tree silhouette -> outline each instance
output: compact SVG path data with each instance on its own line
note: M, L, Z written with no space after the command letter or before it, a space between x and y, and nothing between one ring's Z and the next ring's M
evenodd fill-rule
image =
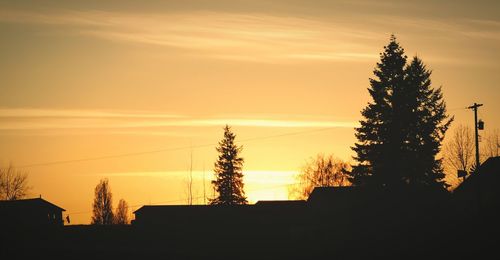
M339 159L335 159L333 155L326 156L319 153L315 158L311 158L302 169L297 178L300 184L292 190L292 195L298 199L302 199L306 200L312 192L315 187L331 187L348 186L351 184L348 179L349 173L351 166L347 163Z
M110 189L109 184L107 179L102 179L96 187L95 190L95 196L93 204L93 214L91 223L97 225L109 225L113 224L114 216L113 218L112 203L112 194Z
M224 138L219 143L216 149L219 154L216 162L214 166L215 179L212 183L218 196L208 201L212 205L228 205L247 204L247 200L243 188L244 188L242 168L244 160L239 155L243 147L236 146L234 142L235 134L231 132L230 128L227 124L224 128Z
M352 148L356 153L354 159L360 163L353 167L352 178L353 183L357 185L379 185L387 184L394 179L391 164L397 151L394 147L395 145L390 143L393 130L390 126L394 120L392 115L391 100L394 89L401 88L404 82L404 67L406 63L406 57L403 50L396 41L395 37L392 36L388 45L384 47L384 53L381 54L381 62L377 64L374 74L378 79L370 79L371 88L368 89L373 100L361 113L365 120L360 121L361 125L356 131L355 135L359 142Z
M129 223L128 212L128 205L126 201L122 199L120 199L114 215L114 224L121 225L125 225Z
M30 188L28 185L28 177L27 173L17 170L11 165L7 168L0 168L0 200L15 200L24 198L27 194Z
M496 157L500 155L500 131L497 129L493 129L495 130L490 131L486 136L483 149L481 149L483 152L483 160L485 160L491 157Z
M443 151L444 157L444 161L447 168L453 170L452 174L456 174L456 171L459 170L469 171L472 167L474 163L474 151L475 147L473 133L471 129L466 126L460 125L454 129L453 134L450 139L445 143Z
M381 58L374 71L375 79L370 79L370 85L369 92L373 100L361 112L364 120L360 121L361 125L356 131L355 135L358 141L352 149L356 152L354 159L359 163L353 167L351 181L356 185L368 185L375 186L396 187L408 184L430 186L445 188L444 175L440 159L435 158L440 150L441 141L453 118L447 120L446 109L440 88L432 89L430 78L431 73L418 57L414 57L409 65L406 64L407 58L404 54L404 50L392 34L389 44L385 46Z
M401 117L407 121L403 121L403 127L407 127L408 133L399 140L406 155L407 161L397 161L404 167L399 167L403 172L405 182L412 185L417 185L430 186L442 189L450 186L444 181L445 176L442 164L442 158L436 158L441 149L441 144L450 125L454 117L449 118L446 112L446 107L442 94L441 87L434 89L431 85L431 71L426 68L421 59L415 56L406 69L405 92L402 109L405 113Z

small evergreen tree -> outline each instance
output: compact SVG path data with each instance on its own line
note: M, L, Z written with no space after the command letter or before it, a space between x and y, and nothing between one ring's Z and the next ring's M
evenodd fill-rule
M244 160L239 155L243 147L236 146L234 142L235 134L231 132L230 128L227 124L224 128L224 138L219 143L216 149L219 154L218 159L214 166L215 179L212 183L218 196L208 201L212 205L230 205L247 204L247 200L244 191L242 167Z
M406 65L407 58L395 37L391 36L390 43L385 47L380 60L374 72L376 79L370 79L370 85L369 92L373 100L362 112L364 119L356 130L356 136L358 141L352 149L357 153L354 159L359 162L353 168L351 181L356 185L363 185L396 187L408 184L446 188L441 159L435 158L440 150L442 140L453 118L449 119L446 113L446 107L440 88L432 89L430 78L431 73L419 58L414 57L410 64Z
M112 194L107 179L102 179L96 187L95 190L95 196L93 204L93 214L91 223L97 225L109 225L113 224L114 216L113 218L112 203Z

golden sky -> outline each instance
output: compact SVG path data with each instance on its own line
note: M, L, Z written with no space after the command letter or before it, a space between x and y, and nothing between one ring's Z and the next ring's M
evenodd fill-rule
M203 179L207 195L211 195L210 179L216 155L215 145L222 137L224 124L230 124L243 147L244 169L247 192L251 203L261 199L287 199L287 185L295 183L293 176L310 157L320 153L333 153L341 159L350 160L355 139L353 129L361 118L360 112L368 101L369 78L390 35L395 33L408 56L419 55L433 72L432 80L435 87L442 86L449 110L456 118L455 124L472 124L472 112L462 108L476 102L485 103L479 112L488 129L499 128L500 124L494 113L500 110L498 83L500 79L500 5L499 1L260 1L221 1L0 1L0 163L4 166L12 163L29 173L31 196L42 196L66 209L74 223L89 223L94 188L100 178L109 177L115 203L122 197L131 205L158 204L178 204L187 202L186 184L192 161L196 203L203 203Z

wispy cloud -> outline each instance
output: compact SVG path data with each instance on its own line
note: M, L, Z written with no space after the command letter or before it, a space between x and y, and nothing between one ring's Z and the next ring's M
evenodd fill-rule
M0 109L0 119L2 122L0 129L5 131L12 130L59 130L63 129L74 130L81 130L90 129L95 134L97 129L106 130L101 132L103 134L133 134L178 135L178 131L151 131L151 128L199 127L203 127L222 126L228 124L233 126L250 127L295 128L326 128L330 127L349 128L356 127L359 123L351 121L318 120L311 116L309 119L302 116L301 120L293 119L289 120L290 116L282 115L281 118L275 116L271 119L267 118L248 118L247 116L237 117L206 117L200 118L177 115L155 113L117 112L77 110L31 109L5 109Z
M220 126L226 124L236 126L259 127L275 127L298 128L303 128L336 127L343 127L352 128L358 126L358 122L350 122L328 121L300 121L280 120L258 119L239 119L230 118L226 119L215 119L193 120L188 123L189 125L194 126Z
M393 25L394 28L402 28L407 31L422 35L433 33L439 34L443 37L456 38L468 37L475 38L479 40L485 39L496 40L500 40L500 21L475 19L456 19L452 21L433 18L423 18L399 16L373 16L378 18L376 23L382 24L386 26Z
M364 30L360 30L344 25L328 23L306 18L275 16L259 14L239 14L208 12L174 13L160 14L144 14L96 11L61 11L50 13L36 13L24 11L9 10L0 12L0 20L9 22L22 23L30 23L65 26L69 32L116 41L143 44L149 44L184 49L191 52L195 51L197 55L221 59L234 59L250 61L272 62L302 60L327 60L357 61L376 58L376 52L359 40L375 38L375 34Z
M341 15L328 19L321 19L308 16L283 16L258 13L235 13L207 11L152 13L89 10L85 11L57 10L39 12L15 10L0 10L0 21L14 23L26 23L50 26L59 26L63 32L124 43L159 46L177 49L175 54L217 59L273 63L313 61L357 62L376 61L379 52L377 39L392 32L400 32L426 37L433 37L437 36L458 41L470 38L500 40L500 22L495 20L430 18L377 14L363 15L363 23ZM446 60L446 57L435 57L436 60Z
M46 118L50 117L55 118L67 118L65 117L74 118L181 118L185 116L175 114L165 114L139 111L129 111L125 112L115 111L83 110L63 109L41 109L19 108L0 108L0 118Z

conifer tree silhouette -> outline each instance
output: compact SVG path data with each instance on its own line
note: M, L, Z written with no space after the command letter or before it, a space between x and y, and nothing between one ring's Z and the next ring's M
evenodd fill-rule
M444 175L440 159L435 158L439 152L444 135L453 119L448 117L446 113L446 107L440 88L435 89L431 87L430 72L418 57L414 57L409 65L403 49L392 34L389 44L384 47L384 52L380 54L381 59L374 71L375 78L371 78L369 92L373 100L361 111L364 119L360 121L361 126L357 128L355 135L358 141L352 149L356 152L354 159L359 163L353 167L351 181L356 185L384 186L396 187L408 184L430 186L445 188Z
M243 188L244 190L242 167L244 160L239 155L243 147L238 147L234 142L236 136L231 131L230 127L227 124L224 128L224 138L219 143L216 149L219 154L218 159L214 166L215 180L211 182L219 195L208 202L212 205L230 205L247 204L247 200Z

